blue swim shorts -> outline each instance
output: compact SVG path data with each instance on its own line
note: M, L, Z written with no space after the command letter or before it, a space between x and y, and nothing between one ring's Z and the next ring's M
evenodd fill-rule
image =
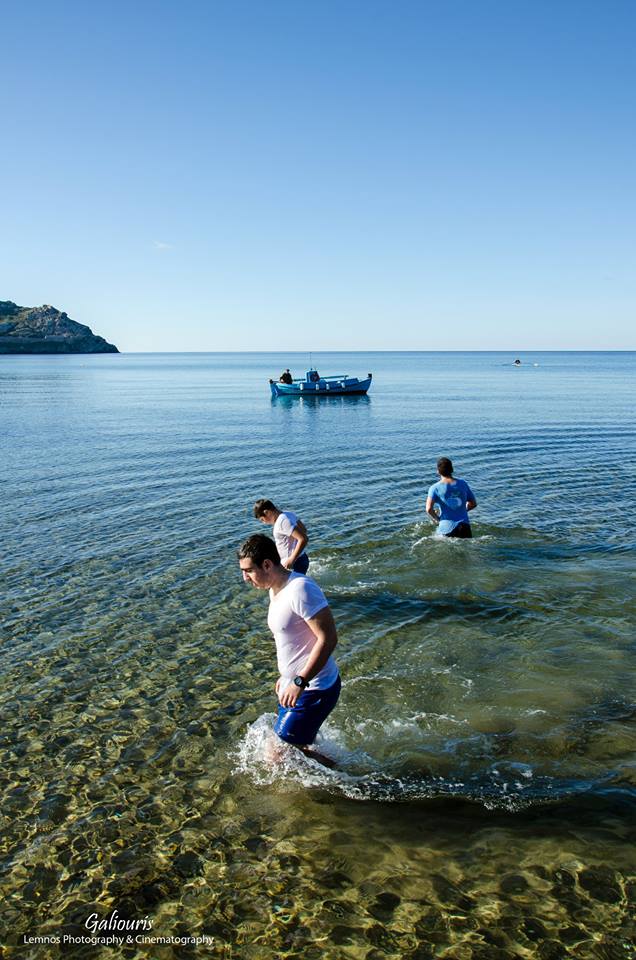
M302 553L295 562L293 566L293 571L302 575L306 574L309 566L309 558L306 553Z
M286 708L279 705L277 719L274 725L274 731L283 741L299 746L307 746L313 742L321 725L334 708L339 698L341 687L341 681L339 676L333 685L325 689L311 690L304 690L293 708Z

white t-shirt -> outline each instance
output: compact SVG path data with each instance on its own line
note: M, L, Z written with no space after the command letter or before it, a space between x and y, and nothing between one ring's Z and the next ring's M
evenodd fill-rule
M279 674L288 683L301 672L316 642L316 637L306 622L329 605L321 589L312 579L292 572L284 588L274 595L270 589L270 604L268 614L268 626L275 637ZM307 689L325 689L337 681L338 669L335 661L331 655L322 669L311 681Z
M280 558L283 562L291 555L297 544L297 540L292 536L292 532L298 523L298 518L296 514L291 511L282 511L277 518L273 527L273 536L276 543Z

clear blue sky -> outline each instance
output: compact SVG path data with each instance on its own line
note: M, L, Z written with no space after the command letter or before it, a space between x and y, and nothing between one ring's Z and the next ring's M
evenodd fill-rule
M23 2L2 7L0 298L28 305L51 303L127 350L314 349L633 349L636 296L636 59L636 3L607 0L460 0L405 2L398 0L261 0L257 2Z

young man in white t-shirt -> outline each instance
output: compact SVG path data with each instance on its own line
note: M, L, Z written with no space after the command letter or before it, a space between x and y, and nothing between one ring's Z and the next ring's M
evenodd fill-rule
M337 630L326 599L320 587L311 579L288 570L281 563L276 544L267 536L255 534L243 543L238 552L239 564L244 580L258 589L269 589L268 625L275 638L279 675L276 686L279 708L274 730L281 739L296 746L319 761L331 766L332 762L310 748L321 725L337 703L341 685L338 669L332 654L337 642Z
M254 505L254 516L263 523L273 526L273 536L277 546L282 565L287 569L304 575L307 571L309 566L309 558L305 551L308 540L307 528L293 511L280 511L271 500L259 499Z

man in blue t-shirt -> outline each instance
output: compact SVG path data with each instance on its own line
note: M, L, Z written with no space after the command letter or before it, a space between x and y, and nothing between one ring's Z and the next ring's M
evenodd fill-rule
M437 526L440 534L447 537L464 538L472 538L472 533L467 512L478 506L476 500L467 482L453 477L453 466L450 459L443 457L437 461L437 469L441 479L429 488L426 506L426 511Z

